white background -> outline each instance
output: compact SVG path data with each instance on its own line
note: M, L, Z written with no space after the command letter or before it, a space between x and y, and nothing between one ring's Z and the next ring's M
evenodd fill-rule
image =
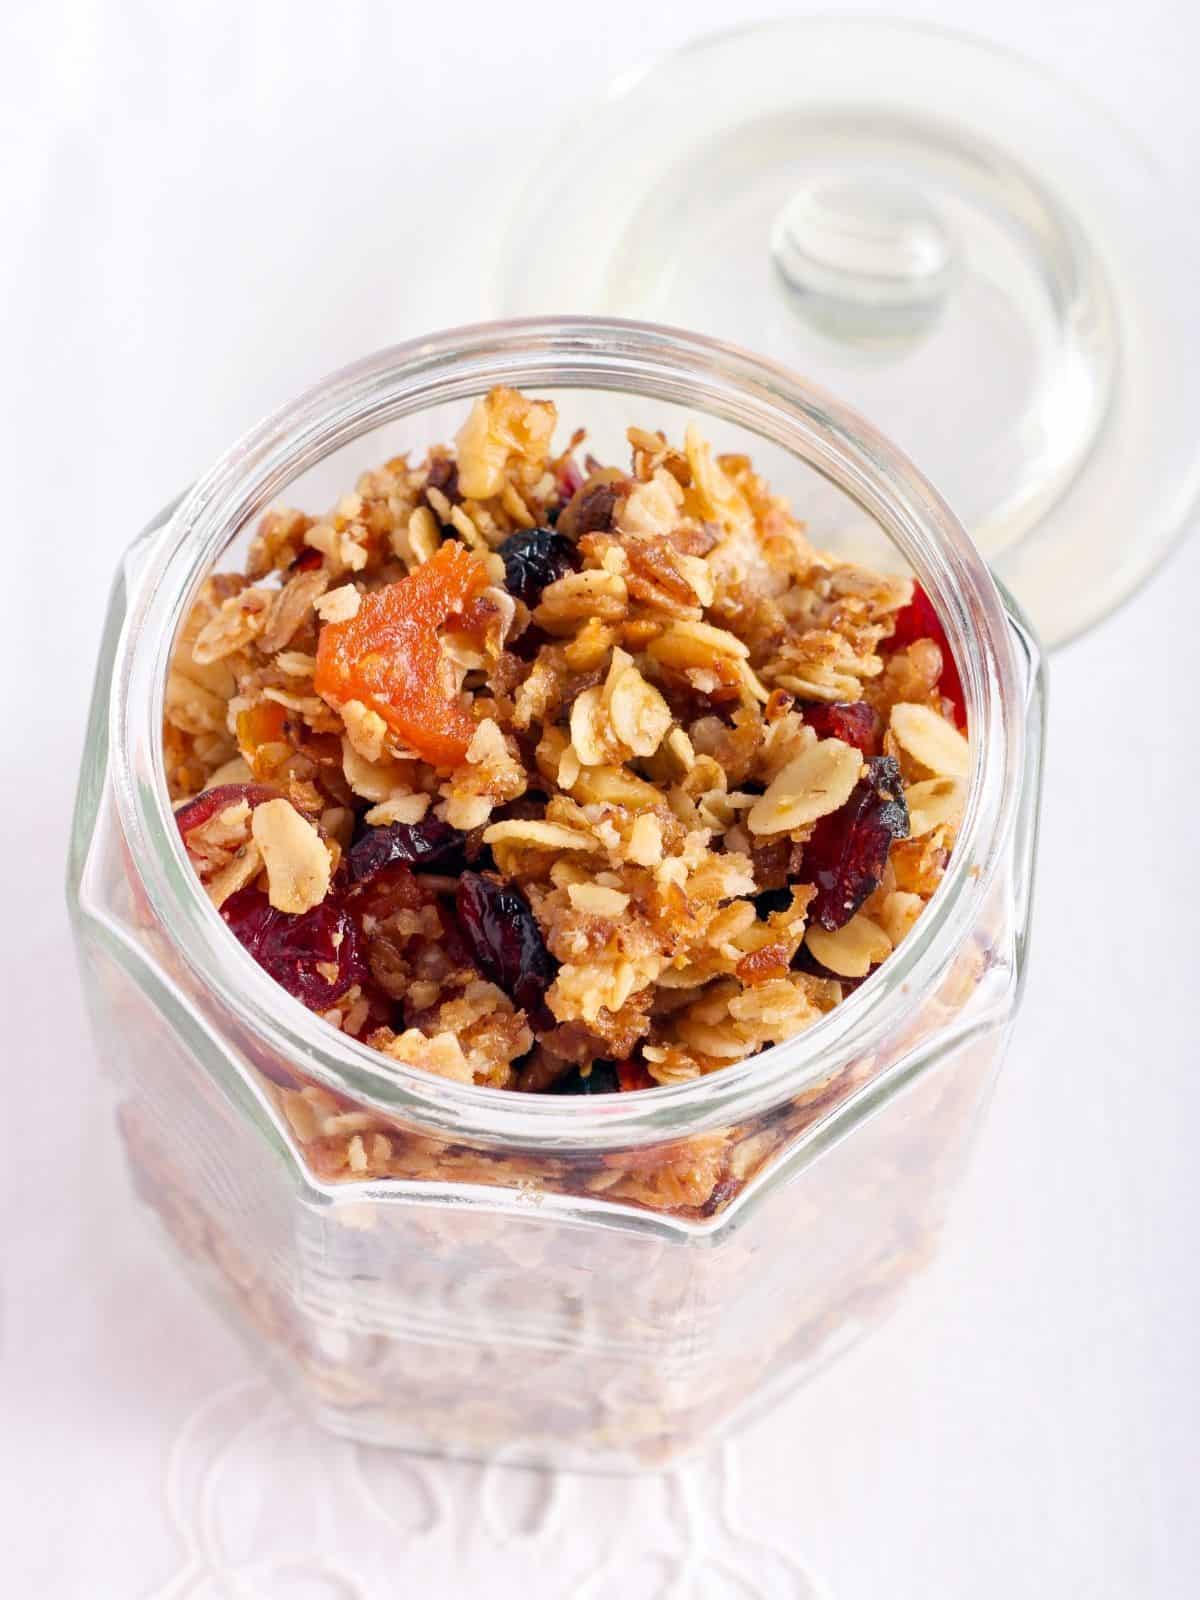
M1056 657L1033 971L1019 1031L940 1264L885 1331L714 1459L669 1482L603 1483L402 1462L323 1443L276 1402L224 1330L163 1263L121 1171L70 962L61 889L65 834L105 592L119 549L152 513L260 413L343 360L401 336L488 313L488 251L513 186L572 111L638 57L735 18L726 6L491 4L109 3L48 0L4 10L0 160L5 598L0 644L8 717L3 784L4 1160L0 1178L0 1592L17 1597L254 1596L312 1600L403 1595L835 1596L838 1600L1190 1596L1199 1588L1196 1226L1200 1137L1200 716L1200 544L1194 539L1120 616ZM908 9L1020 47L1090 86L1200 195L1197 13L1188 0L908 4Z

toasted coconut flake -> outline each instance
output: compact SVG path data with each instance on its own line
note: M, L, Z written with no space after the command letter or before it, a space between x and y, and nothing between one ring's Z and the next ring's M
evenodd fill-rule
M583 882L569 885L567 889L568 898L576 910L608 918L617 918L623 915L630 903L630 895L596 883Z
M219 909L230 896L254 881L263 867L263 859L257 844L252 841L242 847L229 861L210 878L206 885L206 891L214 906Z
M383 717L355 698L345 702L339 709L349 742L356 752L366 762L377 764L384 758L388 727Z
M570 722L571 745L582 765L586 767L603 765L610 760L613 750L609 721L604 708L602 690L598 686L589 689L578 695L571 709Z
M672 725L671 711L661 693L644 679L632 661L622 651L614 652L614 663L605 690L608 713L614 733L634 756L648 757L654 754Z
M395 823L416 824L424 818L431 803L431 797L426 794L397 795L384 801L367 811L364 820L372 827L389 825Z
M587 835L561 825L534 819L508 819L490 825L484 832L484 842L490 845L509 843L533 848L561 850L593 850L596 843Z
M866 976L872 966L882 962L891 951L892 942L887 933L876 923L860 912L838 930L831 932L814 925L805 930L805 943L817 961L840 977L859 978Z
M886 896L877 920L894 948L898 946L911 930L924 908L925 903L917 894L896 890Z
M315 827L297 812L290 802L281 798L264 802L254 809L251 824L253 839L261 854L267 875L269 900L274 909L293 914L306 912L322 901L329 889L331 870L330 854Z
M793 831L805 827L841 807L848 799L862 771L862 757L857 750L837 739L827 739L815 743L786 765L748 812L745 822L751 833L762 835Z
M348 621L356 615L359 609L361 599L358 589L352 584L345 584L327 592L316 601L314 608L324 623Z
M915 838L931 832L936 828L948 826L956 829L964 812L967 791L965 781L957 778L942 777L919 782L908 787L906 793L910 822L910 835Z
M903 750L921 766L937 776L966 778L970 770L970 747L966 738L952 723L928 706L901 702L892 707L890 729Z

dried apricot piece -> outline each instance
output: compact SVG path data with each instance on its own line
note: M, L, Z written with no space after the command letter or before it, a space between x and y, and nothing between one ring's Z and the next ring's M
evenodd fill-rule
M314 683L318 693L335 706L357 700L377 713L406 746L437 767L453 767L463 760L475 726L456 687L451 663L442 655L438 634L463 615L473 600L490 581L484 563L456 541L447 540L428 562L397 582L363 595L356 615L343 621L325 623L319 635Z

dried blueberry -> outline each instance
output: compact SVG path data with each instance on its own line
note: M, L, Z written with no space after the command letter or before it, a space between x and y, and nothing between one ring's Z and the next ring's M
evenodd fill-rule
M606 1061L594 1061L586 1074L578 1067L573 1068L552 1085L549 1092L557 1094L586 1095L603 1094L619 1092L621 1087L616 1064Z
M398 864L426 866L445 861L465 844L466 835L430 814L422 820L416 824L397 823L369 829L351 847L347 856L349 875L357 884L366 881L383 869Z
M556 976L557 964L547 949L528 902L517 888L495 877L468 871L460 877L455 900L458 919L479 970L509 996L517 1007L526 1011L535 1027L548 1028L555 1022L544 1002L544 995Z
M504 564L506 586L510 594L532 608L536 606L545 587L578 568L578 557L575 547L565 536L550 528L537 528L513 533L498 549Z
M822 927L832 931L844 926L879 885L893 841L909 836L909 821L899 766L892 757L876 757L867 762L868 773L855 787L846 803L837 811L821 819L803 850L802 875L818 889L808 914Z

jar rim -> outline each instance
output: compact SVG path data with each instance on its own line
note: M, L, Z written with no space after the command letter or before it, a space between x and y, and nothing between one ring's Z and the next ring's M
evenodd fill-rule
M111 686L111 757L117 810L142 886L166 937L203 989L228 1009L258 1042L324 1086L440 1135L508 1149L599 1152L679 1139L746 1120L869 1052L934 989L973 926L1014 824L1025 766L1022 682L1005 604L988 568L948 506L905 456L854 412L793 372L737 347L678 329L612 318L562 316L470 325L391 346L331 374L247 432L175 505L145 551L121 633ZM374 428L446 402L473 398L496 383L559 389L605 389L663 399L729 421L789 451L864 509L906 557L936 606L960 669L970 726L972 761L964 819L942 883L907 938L861 987L802 1034L696 1080L621 1095L577 1097L529 1094L459 1083L390 1059L332 1027L279 987L230 934L187 861L168 795L161 732L166 676L178 629L198 587L229 540L305 469Z

